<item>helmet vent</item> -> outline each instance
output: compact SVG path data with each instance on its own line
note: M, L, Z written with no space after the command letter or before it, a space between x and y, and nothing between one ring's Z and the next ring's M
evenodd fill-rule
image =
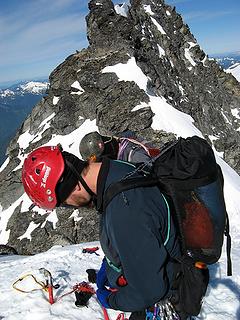
M37 169L35 171L37 175L40 175L41 171L39 168L35 168Z

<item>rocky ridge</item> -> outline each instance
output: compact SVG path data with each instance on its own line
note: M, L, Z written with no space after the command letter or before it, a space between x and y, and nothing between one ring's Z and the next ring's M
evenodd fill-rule
M118 14L110 0L90 0L89 5L89 12L87 19L89 47L70 56L51 73L48 94L35 107L25 121L8 147L9 160L0 171L0 191L2 212L10 218L3 228L9 232L5 243L14 248L21 254L31 254L47 250L51 245L77 243L83 241L92 241L98 238L98 219L95 212L84 209L79 210L80 219L76 218L71 210L57 209L55 213L57 220L56 224L48 219L48 213L24 206L23 188L20 181L22 157L35 148L48 142L56 135L66 136L81 126L86 119L95 120L100 132L107 134L118 134L125 130L132 130L159 146L175 136L172 132L156 131L151 127L154 114L148 103L151 96L159 96L175 108L191 116L195 125L218 152L221 152L224 160L240 174L240 136L239 132L240 122L240 85L231 74L226 74L214 60L210 60L201 49L189 29L175 9L160 0L131 0L131 6L126 14ZM132 58L148 79L146 90L141 89L134 81L120 81L114 72L103 72L104 68L119 64L126 64ZM32 135L31 141L23 147L18 140L25 135ZM35 226L30 236L22 237L31 224ZM43 126L44 121L51 118L51 126ZM145 107L132 111L134 107L144 103Z

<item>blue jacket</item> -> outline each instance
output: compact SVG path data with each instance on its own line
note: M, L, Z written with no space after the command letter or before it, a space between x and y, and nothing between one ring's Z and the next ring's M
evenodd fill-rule
M106 209L101 215L100 228L100 242L108 262L107 271L107 276L110 286L118 289L118 291L110 295L109 302L111 308L126 311L136 311L141 310L152 305L165 297L169 294L173 277L173 264L170 260L170 256L175 257L180 256L180 249L173 223L169 214L165 200L157 187L139 187L139 188L128 190L116 195L109 204ZM98 178L97 195L97 207L101 208L103 196L104 192L109 185L121 179L134 170L134 167L130 164L114 160L104 159ZM122 287L117 284L118 278L123 274L128 284ZM163 243L169 238L166 244Z

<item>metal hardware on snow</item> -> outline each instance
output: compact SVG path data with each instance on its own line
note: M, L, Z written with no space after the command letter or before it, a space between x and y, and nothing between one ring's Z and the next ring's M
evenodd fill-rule
M173 306L169 300L168 299L159 302L154 305L154 307L153 311L147 310L146 311L146 320L180 320L180 318L178 314L176 312Z
M39 270L44 276L46 280L46 287L48 291L49 299L49 303L52 304L54 303L53 292L53 282L51 272L44 268L40 268Z

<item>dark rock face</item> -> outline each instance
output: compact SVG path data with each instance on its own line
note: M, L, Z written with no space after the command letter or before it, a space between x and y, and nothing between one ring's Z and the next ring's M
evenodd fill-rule
M27 154L33 149L46 143L55 135L65 135L80 127L86 119L95 120L102 134L118 134L127 129L135 131L137 135L142 136L159 146L175 137L173 133L153 130L151 126L154 115L152 109L148 106L149 96L160 96L177 109L190 115L194 120L195 125L209 141L213 142L216 150L223 153L223 158L240 174L239 154L240 134L237 130L240 126L239 114L240 102L240 86L236 79L222 70L213 60L209 60L198 44L188 28L174 9L160 0L131 0L131 7L126 17L116 13L111 0L90 0L89 5L89 14L87 18L89 47L70 56L51 73L48 95L39 102L25 121L8 147L9 164L0 173L0 195L2 210L7 209L24 194L21 182L21 168L13 171L20 163L19 157ZM95 210L79 209L77 214L82 218L73 217L73 212L65 209L56 209L58 221L55 225L47 219L47 213L40 214L33 209L23 211L19 202L13 208L5 230L10 230L8 244L16 249L21 254L31 254L47 250L54 245L63 245L98 239L98 217ZM120 81L115 73L102 73L104 67L127 63L132 56L135 60L138 66L148 78L147 91L142 90L134 81ZM28 132L34 137L29 145L21 149L18 140L20 136ZM31 238L21 238L32 222L36 228L31 232ZM50 125L45 131L41 126L44 120L54 114ZM146 107L133 111L131 110L141 103L146 103ZM77 80L81 87L73 85Z
M10 246L6 245L0 245L0 256L3 255L14 255L18 254L16 250Z

